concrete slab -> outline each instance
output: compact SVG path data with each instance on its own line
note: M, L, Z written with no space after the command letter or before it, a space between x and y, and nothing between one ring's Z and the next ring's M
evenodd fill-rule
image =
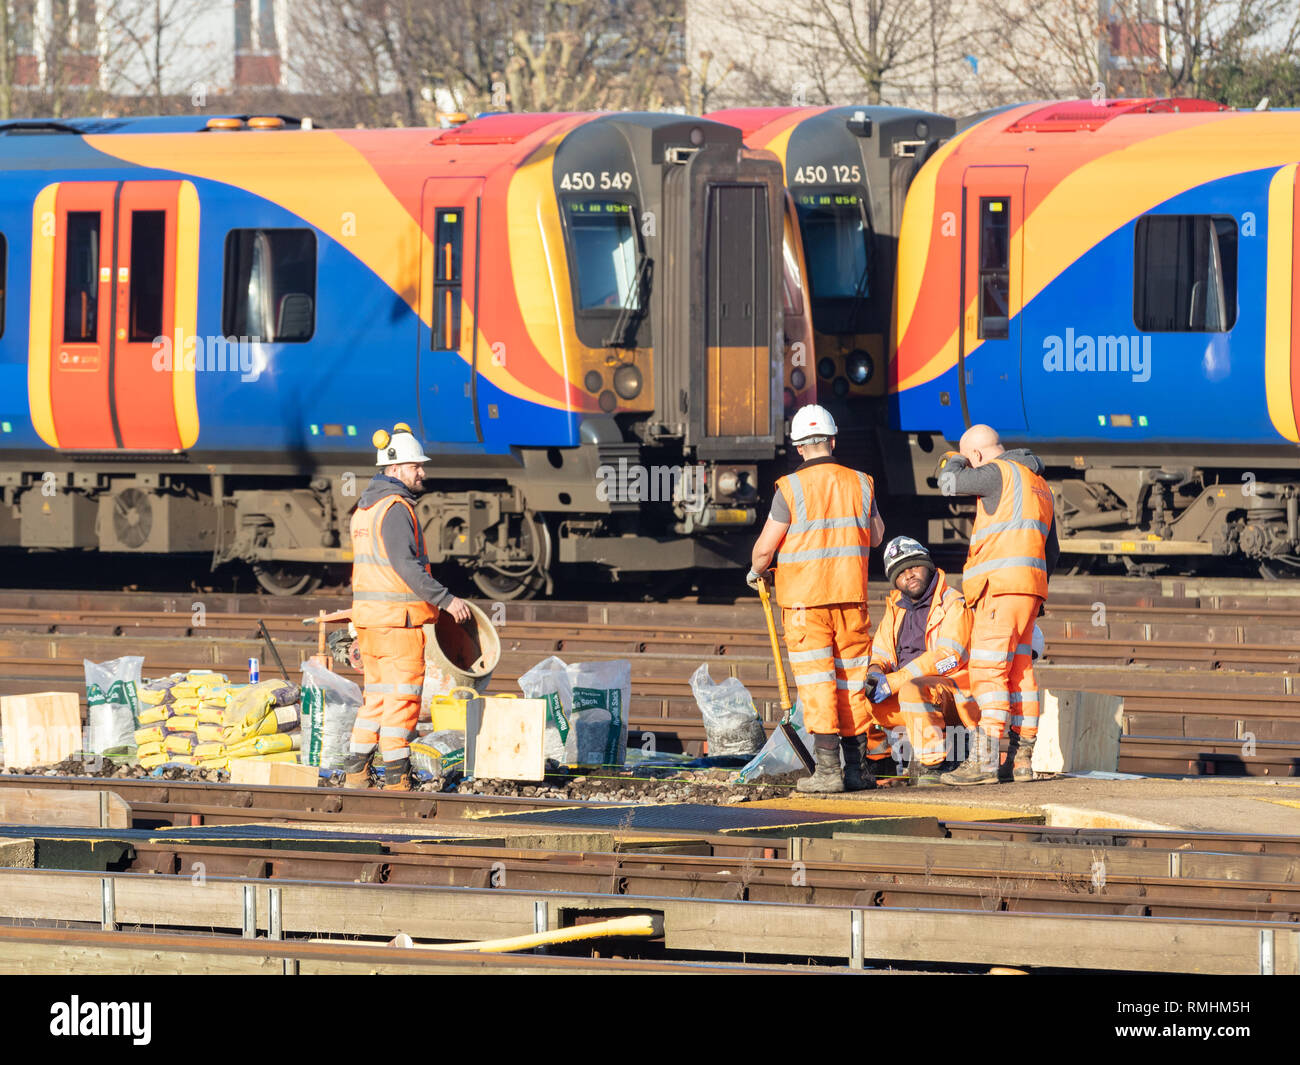
M794 796L752 804L785 809L824 809L829 813L860 813L888 816L932 816L947 820L1030 820L1057 826L1254 833L1300 836L1300 782L1252 778L1146 778L1115 780L1061 777L1049 780L970 787L914 790L896 787L832 797Z

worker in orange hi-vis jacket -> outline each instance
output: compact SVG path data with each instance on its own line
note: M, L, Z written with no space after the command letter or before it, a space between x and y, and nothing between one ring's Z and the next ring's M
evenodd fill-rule
M1005 450L995 429L979 423L962 434L959 455L945 454L937 472L943 493L979 496L963 579L963 594L973 614L969 673L972 691L979 709L980 723L972 739L969 756L959 768L942 776L942 783L956 785L995 783L999 778L999 743L1010 726L1014 751L1011 778L1020 781L1033 779L1031 763L1039 716L1039 697L1031 663L1034 628L1047 596L1048 579L1059 557L1052 492L1041 475L1042 462L1027 449Z
M889 733L895 760L909 760L909 777L916 786L937 786L951 754L960 750L964 756L965 744L956 742L958 736L968 737L978 725L979 715L969 689L968 658L972 620L961 593L947 584L945 572L935 565L927 548L912 537L901 536L889 541L883 552L886 577L894 587L886 601L885 612L874 634L866 690L877 726Z
M776 597L781 606L784 636L803 711L804 728L814 737L815 772L797 783L799 791L821 793L863 790L876 787L871 760L887 756L889 739L877 729L876 749L869 748L872 719L863 687L871 649L868 605L868 554L883 539L884 527L875 502L872 477L836 463L832 457L837 429L833 417L821 406L807 405L795 413L790 437L803 462L792 474L779 479L770 515L754 547L748 581L754 588L776 558Z
M436 620L440 610L446 610L459 622L470 620L470 608L433 578L414 504L423 487L424 463L429 460L407 425L399 422L391 435L383 429L374 434L379 471L364 490L350 524L353 555L353 602L351 621L356 628L364 675L364 700L353 727L345 770L345 787L369 787L369 763L377 746L384 762L384 790L410 790L409 741L417 726L425 666L423 624Z

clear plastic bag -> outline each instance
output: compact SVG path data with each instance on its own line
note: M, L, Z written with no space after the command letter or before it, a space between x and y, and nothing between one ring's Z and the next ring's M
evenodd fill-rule
M763 747L766 737L761 720L750 695L739 678L729 677L718 683L711 681L707 663L701 665L690 678L690 685L704 722L710 755L752 755Z
M582 714L585 735L574 736L579 730L575 724L569 735L574 741L575 763L620 766L626 761L631 664L627 659L571 664L567 667L569 681L572 687L572 715L575 720ZM579 743L587 747L600 746L604 753L598 762L576 762ZM605 744L599 745L598 730L603 724L606 734ZM594 711L602 711L610 716L607 722Z
M767 740L761 751L739 771L735 779L737 783L750 782L764 776L775 776L804 769L803 764L782 731L777 729ZM797 700L790 720L808 750L812 750L812 738L804 731L802 707Z
M458 730L440 730L428 733L410 745L410 761L413 771L443 780L454 771L463 770L465 747L465 732Z
M566 663L557 656L552 656L535 665L519 678L518 684L525 697L545 699L546 703L546 717L544 747L544 757L559 764L567 763L566 745L571 731L570 717L573 704L573 691Z
M361 687L311 660L302 664L301 718L302 726L301 763L328 769L341 769L348 755L351 732L363 700Z
M88 707L88 728L87 747L92 753L103 754L135 745L134 732L138 727L139 700L138 688L142 681L143 656L125 656L107 662L96 663L83 659Z

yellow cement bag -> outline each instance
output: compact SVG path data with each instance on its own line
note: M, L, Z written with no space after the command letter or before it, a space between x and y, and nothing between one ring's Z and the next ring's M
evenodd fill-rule
M157 706L162 704L167 701L169 694L167 690L149 690L142 688L138 688L137 693L141 703L150 706Z
M229 766L229 758L221 757L223 758L209 759L197 762L198 768L205 769L213 769L228 770Z
M198 718L194 716L180 715L174 715L167 719L166 725L169 731L174 732L193 733L197 730Z
M223 736L224 728L220 724L216 724L204 721L200 719L195 731L199 740L204 742L223 741Z
M250 685L235 693L223 717L223 723L228 727L241 729L260 721L274 702L270 689L270 681L254 685Z
M301 718L299 708L295 705L289 706L268 708L259 719L248 722L241 726L228 726L223 734L225 741L230 744L250 737L295 731L301 727Z
M153 743L161 743L165 737L167 729L161 724L157 724L135 730L134 737L138 747Z
M173 686L170 691L170 695L173 701L179 701L189 699L197 699L200 690L194 685L189 683L181 682Z
M278 752L276 753L252 756L248 760L264 762L287 763L296 764L299 759L298 752Z
M301 741L301 732L292 734L276 734L256 737L244 740L236 744L227 746L227 752L230 757L246 757L254 755L278 753L299 750Z
M207 670L191 670L186 675L186 682L200 688L221 687L228 685L229 680L226 675Z
M156 742L139 746L137 750L137 758L140 760L164 753L162 742Z
M163 748L165 752L181 754L191 754L197 741L194 733L169 733L163 742Z
M197 697L185 697L173 701L172 706L172 712L179 715L192 715L197 711L200 701Z
M171 759L171 756L163 753L140 756L139 761L141 766L147 769L152 769L164 764Z
M170 707L164 704L150 706L141 709L138 719L141 726L159 723L167 720L170 715Z
M194 745L192 753L196 759L201 763L208 760L219 759L223 760L227 757L225 745L219 742L199 742Z

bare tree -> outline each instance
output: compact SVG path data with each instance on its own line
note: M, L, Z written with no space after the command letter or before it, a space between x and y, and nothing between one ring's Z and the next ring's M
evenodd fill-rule
M692 15L693 46L705 47L735 62L743 77L728 95L737 103L827 104L856 102L909 104L936 107L953 85L961 55L953 0L728 0L717 11Z
M431 123L439 109L544 111L684 106L681 18L674 5L641 0L299 0L291 14L289 66L304 83L358 96L349 118L357 122Z
M221 59L210 46L205 48L194 32L197 23L210 7L206 0L116 0L104 5L101 26L103 79L106 89L130 104L148 102L161 113L174 104L176 96L197 100L206 95L206 86L219 72Z

